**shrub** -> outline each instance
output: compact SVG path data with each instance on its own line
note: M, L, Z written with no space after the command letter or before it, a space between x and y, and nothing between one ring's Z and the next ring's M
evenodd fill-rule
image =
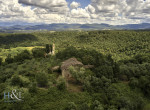
M11 80L11 84L15 86L17 86L15 85L23 86L23 82L19 76L18 75L14 75Z
M21 62L27 59L32 59L32 57L28 50L25 50L19 54L18 55L14 57L14 60L17 62Z
M1 93L5 90L6 86L6 84L4 83L0 83L0 89L1 87L0 92ZM0 94L0 96L1 96L1 95Z
M77 110L77 107L75 103L74 102L70 102L66 105L68 106L64 109L67 110Z
M77 69L72 66L70 66L69 70L72 76L76 79L77 83L83 83L83 81L85 77L85 68L81 67L83 68L79 68L80 70Z
M91 109L94 110L104 110L104 109L101 103L97 100L95 100L91 106Z
M112 66L104 65L103 66L99 66L99 67L95 69L96 76L100 78L100 77L105 76L107 78L112 79L114 75L113 73L113 69Z
M82 105L81 103L80 110L89 110L89 107L87 103L83 103Z
M14 75L11 80L11 84L15 86L26 87L28 86L30 82L28 78L22 76L16 75Z
M107 109L110 110L118 110L117 107L113 106L111 106Z
M36 93L37 91L37 83L35 82L33 82L29 88L29 92L32 93Z
M42 87L46 87L48 84L48 79L46 73L39 73L36 75L36 79L38 86Z
M21 76L19 76L22 82L22 86L24 87L28 87L29 83L30 85L30 81L27 77Z
M12 63L13 63L14 59L12 58L10 54L9 54L5 60L5 62L9 64Z
M64 78L63 77L59 77L57 81L57 88L60 90L65 90L66 88L66 82Z
M136 86L137 88L139 84L138 79L133 77L133 78L130 79L130 84L129 82L130 87L135 88Z
M36 58L44 57L44 53L45 53L44 49L40 48L34 48L32 51L33 57Z

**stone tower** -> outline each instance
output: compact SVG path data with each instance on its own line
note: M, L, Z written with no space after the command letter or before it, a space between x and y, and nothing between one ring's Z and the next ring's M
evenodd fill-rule
M52 55L55 55L55 44L53 42L52 51Z

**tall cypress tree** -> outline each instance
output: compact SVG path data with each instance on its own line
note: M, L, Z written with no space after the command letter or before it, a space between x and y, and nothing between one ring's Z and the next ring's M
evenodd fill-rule
M2 65L2 58L0 58L0 65Z
M49 53L50 52L50 48L49 44L46 44L46 53Z

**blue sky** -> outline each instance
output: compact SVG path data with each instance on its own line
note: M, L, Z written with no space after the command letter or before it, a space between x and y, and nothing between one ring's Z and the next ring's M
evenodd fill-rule
M81 8L84 8L90 4L92 2L89 0L67 0L67 1L70 5L73 1L78 2L81 4Z

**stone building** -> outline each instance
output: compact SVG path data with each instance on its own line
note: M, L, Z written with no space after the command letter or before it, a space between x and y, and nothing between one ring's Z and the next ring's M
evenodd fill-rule
M68 78L67 79L72 77L70 73L69 68L70 66L77 67L83 67L84 65L75 58L71 58L63 62L61 66L62 75L64 78Z

